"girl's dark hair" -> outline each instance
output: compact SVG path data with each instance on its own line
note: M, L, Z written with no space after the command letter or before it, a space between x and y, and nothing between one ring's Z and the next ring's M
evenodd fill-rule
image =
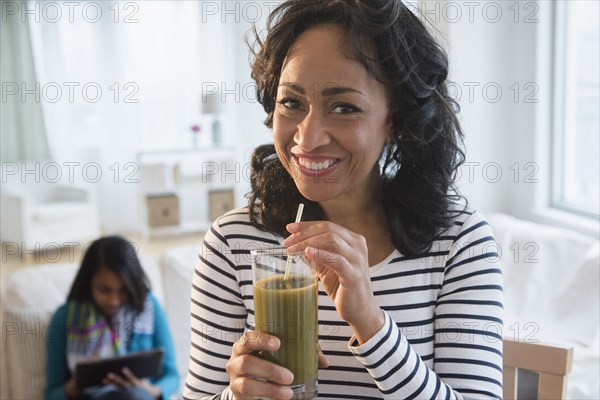
M127 293L127 301L138 313L143 310L145 300L150 289L149 281L141 266L135 250L131 243L119 236L107 236L94 241L85 252L81 265L70 290L67 300L86 301L93 302L91 291L91 282L96 273L102 268L112 272L120 278Z
M461 148L463 135L457 116L458 104L449 96L446 81L448 70L447 55L420 20L399 0L288 0L274 9L267 22L267 35L263 42L254 28L254 38L258 45L258 51L253 51L252 78L257 82L257 97L267 114L265 125L272 129L277 90L283 63L289 49L302 32L315 25L325 23L337 24L344 30L347 38L345 45L370 74L387 88L394 140L384 146L380 167L382 171L382 201L395 247L405 254L415 254L428 250L436 236L451 224L451 204L460 197L454 186L456 171L465 159ZM285 225L294 219L298 202L305 202L304 220L325 219L324 213L319 205L304 198L297 189L292 178L278 160L273 145L263 145L254 150L251 163L251 183L252 191L249 195L250 219L264 230L286 236Z

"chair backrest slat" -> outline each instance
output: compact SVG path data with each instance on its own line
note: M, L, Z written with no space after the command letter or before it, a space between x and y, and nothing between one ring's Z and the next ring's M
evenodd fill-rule
M571 347L557 344L522 342L504 338L503 343L504 347L503 354L503 391L504 399L517 399L518 369L525 369L539 374L538 387L538 399L564 399L566 390L567 376L572 370L573 348Z

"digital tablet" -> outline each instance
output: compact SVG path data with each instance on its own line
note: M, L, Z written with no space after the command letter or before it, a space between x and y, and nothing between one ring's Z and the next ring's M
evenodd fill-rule
M161 375L164 353L164 348L157 348L149 351L130 353L126 355L83 362L77 364L75 373L76 385L79 390L84 388L103 384L103 380L109 372L116 373L122 376L122 368L127 367L139 378L156 377Z

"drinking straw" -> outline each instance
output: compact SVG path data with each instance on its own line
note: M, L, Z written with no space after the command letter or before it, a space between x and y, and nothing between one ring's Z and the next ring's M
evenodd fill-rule
M287 259L286 266L284 276L284 281L287 281L289 272L291 266L292 260L290 256L288 254ZM303 203L299 203L299 204L295 221L297 223L301 221L304 205Z

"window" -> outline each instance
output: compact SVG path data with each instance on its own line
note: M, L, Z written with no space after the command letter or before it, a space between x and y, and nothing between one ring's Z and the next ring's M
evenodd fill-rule
M600 32L598 20L600 2L592 1L556 1L555 7L554 51L553 136L553 153L552 206L558 208L594 218L599 217L600 145Z

